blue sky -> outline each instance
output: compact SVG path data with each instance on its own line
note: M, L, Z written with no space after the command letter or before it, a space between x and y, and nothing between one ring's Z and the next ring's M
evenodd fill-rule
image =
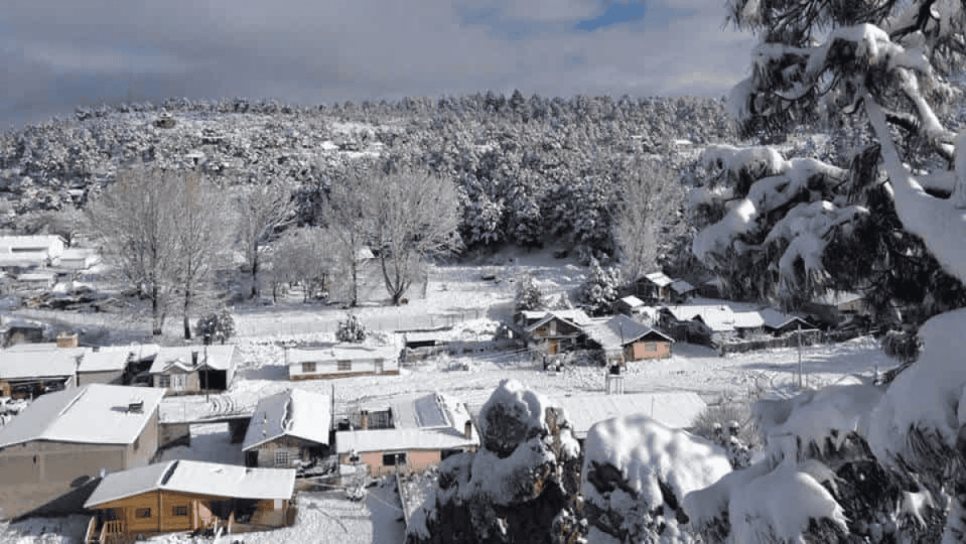
M0 91L0 126L15 125L70 113L75 106L132 100L160 100L167 97L212 98L240 96L313 104L337 101L452 94L490 90L568 96L576 94L721 96L747 72L751 39L724 27L724 5L715 0L346 0L167 0L163 2L134 2L126 0L7 0L0 12L0 57L3 69Z

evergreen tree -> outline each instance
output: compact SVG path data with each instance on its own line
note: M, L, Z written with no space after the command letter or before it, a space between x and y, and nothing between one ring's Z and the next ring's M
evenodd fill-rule
M590 271L588 278L582 288L581 304L591 315L600 316L611 312L619 294L619 290L622 283L620 270L615 267L603 268L596 258L591 258Z

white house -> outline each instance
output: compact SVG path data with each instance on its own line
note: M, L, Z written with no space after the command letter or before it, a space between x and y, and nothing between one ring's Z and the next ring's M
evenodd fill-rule
M172 347L164 346L160 348L149 370L152 377L152 386L160 388L165 388L169 394L182 394L201 393L207 391L226 391L234 378L236 366L234 345L229 344L204 346L197 345Z
M13 235L11 236L0 236L0 268L14 268L18 269L44 267L50 264L52 260L58 257L64 252L66 244L62 237L54 235Z
M363 375L398 374L400 350L393 346L365 346L349 344L341 344L318 349L286 349L285 358L290 380L329 379Z
M96 250L92 248L69 248L64 251L55 262L59 268L71 270L86 270L98 263L100 258Z

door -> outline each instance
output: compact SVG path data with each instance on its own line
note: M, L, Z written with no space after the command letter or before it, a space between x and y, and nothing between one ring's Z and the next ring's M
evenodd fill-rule
M186 387L187 377L185 374L172 374L171 377L171 390L179 392L184 391Z
M548 348L547 350L549 355L555 355L559 352L558 341L556 340L551 340L548 344Z

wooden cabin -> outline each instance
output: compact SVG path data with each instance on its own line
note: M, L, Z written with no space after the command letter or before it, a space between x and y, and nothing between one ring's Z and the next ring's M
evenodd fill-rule
M331 398L326 395L297 389L261 398L247 427L242 449L248 466L287 468L296 468L311 465L328 453L330 441L331 413Z
M588 343L600 349L603 353L605 361L619 361L624 362L667 358L671 356L674 340L669 336L655 329L642 324L622 314L598 321L594 326L588 328Z
M535 312L529 311L521 312L518 321L528 345L531 349L549 355L553 355L579 347L586 334L586 328L592 324L591 320L581 309L571 310L539 311Z
M290 504L294 493L295 471L288 469L266 469L183 460L176 460L109 474L103 478L83 507L96 512L89 522L85 538L85 544L121 541L154 534L224 529L229 534L270 529L292 525L295 511Z

